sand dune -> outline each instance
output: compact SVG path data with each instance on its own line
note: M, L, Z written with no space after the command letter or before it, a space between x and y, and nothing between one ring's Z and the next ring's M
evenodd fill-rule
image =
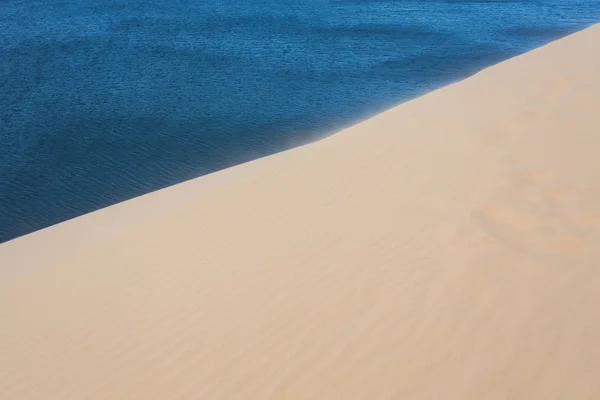
M400 106L322 141L223 171L111 207L4 244L0 246L0 399L495 399L600 399L600 24L486 70L466 80Z

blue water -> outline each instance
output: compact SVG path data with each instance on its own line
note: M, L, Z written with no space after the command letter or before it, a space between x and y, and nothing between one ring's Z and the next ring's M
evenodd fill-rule
M600 0L513 0L505 1L445 0L97 0L0 0L0 238L1 242L132 197L319 138L385 108L466 76L497 62L584 27L600 19Z

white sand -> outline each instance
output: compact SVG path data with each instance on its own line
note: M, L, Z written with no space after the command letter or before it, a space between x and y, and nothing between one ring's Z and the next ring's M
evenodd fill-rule
M0 399L433 399L579 399L600 399L600 25L486 70L469 79L400 106L325 140L220 172L111 207L7 243L0 246Z

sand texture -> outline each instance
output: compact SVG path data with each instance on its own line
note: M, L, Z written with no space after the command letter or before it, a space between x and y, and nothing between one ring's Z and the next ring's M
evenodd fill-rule
M0 245L0 399L429 399L433 400L600 399L600 29L597 25L395 108L324 140L168 188L58 225Z

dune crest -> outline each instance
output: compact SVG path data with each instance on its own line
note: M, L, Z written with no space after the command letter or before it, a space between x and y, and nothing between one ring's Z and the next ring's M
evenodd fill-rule
M212 174L99 211L0 245L0 399L310 399L596 399L600 397L600 122L600 24L583 31L483 71L466 80L408 102L318 142Z

